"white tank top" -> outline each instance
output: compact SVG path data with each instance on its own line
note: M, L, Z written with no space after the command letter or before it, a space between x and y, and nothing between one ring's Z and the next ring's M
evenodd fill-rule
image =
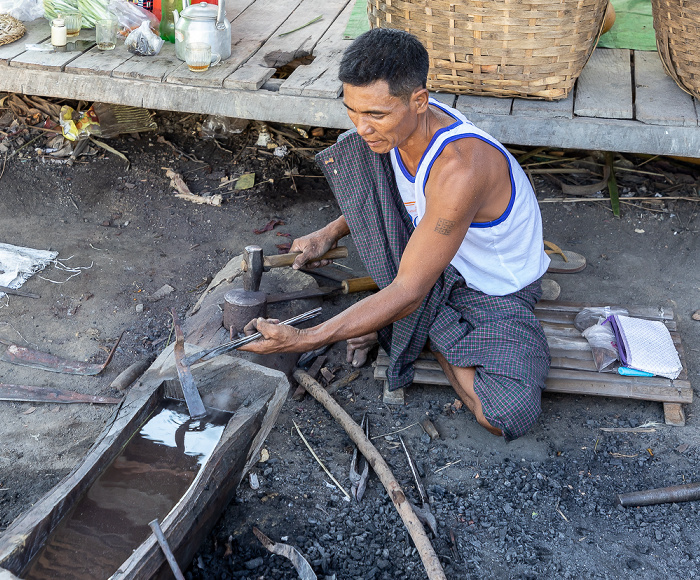
M469 287L494 296L501 296L518 291L541 277L546 271L550 261L544 250L540 210L534 192L527 176L512 155L495 139L471 123L458 111L431 98L429 103L456 119L454 123L436 132L419 163L415 176L411 175L404 166L397 147L390 152L397 185L406 208L416 227L425 213L425 188L433 164L447 144L458 139L469 138L481 139L501 152L508 162L511 184L511 195L508 207L498 219L488 222L473 222L451 263L460 273Z

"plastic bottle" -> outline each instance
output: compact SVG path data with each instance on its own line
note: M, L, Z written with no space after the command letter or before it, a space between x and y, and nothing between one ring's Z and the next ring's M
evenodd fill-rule
M161 0L162 15L159 30L161 38L169 42L174 43L175 41L175 24L173 11L177 10L179 14L182 10L182 0Z
M67 42L67 33L64 20L61 18L56 18L52 21L51 28L51 44L55 47L62 47L66 46Z

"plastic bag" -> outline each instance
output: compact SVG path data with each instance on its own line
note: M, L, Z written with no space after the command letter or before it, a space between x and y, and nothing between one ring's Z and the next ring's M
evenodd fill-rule
M99 135L99 121L92 107L86 111L82 112L77 112L71 107L65 105L61 107L59 120L62 130L63 136L70 141L75 141L86 138L93 134Z
M44 8L42 0L0 0L0 14L7 14L21 21L31 21L44 16Z
M122 30L122 35L127 36L133 31L138 29L144 21L148 22L151 29L158 30L159 25L157 17L153 13L125 0L110 0L108 7L109 12L116 18Z
M629 314L625 308L606 306L604 307L592 307L582 309L576 316L574 320L574 325L576 329L582 332L588 328L599 323L599 318L606 319L612 315L621 315L628 316Z
M593 355L594 362L599 373L607 370L611 370L612 365L618 360L618 351L615 342L615 336L613 331L610 326L602 323L606 320L600 316L597 323L585 329L582 333L590 345Z
M242 133L247 128L249 121L246 119L235 118L216 115L209 115L202 124L201 129L201 133L204 138L225 138L233 135Z
M149 21L144 21L137 29L130 32L125 41L125 45L128 51L139 56L152 56L157 55L160 51L165 41L152 31Z

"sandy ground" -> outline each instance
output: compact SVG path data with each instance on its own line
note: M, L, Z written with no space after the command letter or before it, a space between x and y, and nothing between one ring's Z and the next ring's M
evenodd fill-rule
M254 132L224 143L229 153L197 137L196 118L159 117L160 134L206 164L186 160L153 136L119 138L112 143L130 158L132 169L114 155L93 157L72 167L41 162L32 152L9 160L0 182L0 242L58 251L61 263L84 268L76 278L52 266L40 274L58 284L34 276L23 288L41 295L40 300L12 297L0 311L0 338L73 359L102 362L122 330L126 333L112 363L99 377L77 377L43 372L0 362L0 382L67 388L90 394L117 395L108 385L128 364L160 352L169 337L171 306L182 316L201 293L203 283L253 240L275 254L276 244L311 231L337 216L337 206L323 180L313 177L285 178L284 172L296 167L304 175L318 174L310 163L294 155L279 160L244 147L254 142ZM686 428L657 427L653 433L606 435L600 427L634 427L647 422L664 423L661 403L545 394L542 417L530 434L510 444L488 435L468 415L449 406L455 399L449 388L409 388L406 408L393 409L381 404L381 388L366 367L359 379L336 396L356 419L369 409L378 434L404 428L429 414L442 436L438 442L428 443L417 426L404 432L425 467L426 482L441 511L438 553L449 554L449 529L454 531L459 554L443 559L451 577L540 578L579 577L689 577L695 573L700 536L688 517L698 515L694 503L622 512L611 506L616 492L697 480L700 438L695 403L686 407ZM291 430L295 418L322 450L334 473L347 479L350 443L344 433L313 400L300 402L288 401L268 441L272 462L258 465L262 488L254 492L246 483L187 574L193 578L295 578L295 572L278 558L272 563L249 531L254 523L278 542L282 536L297 544L328 578L422 578L422 569L376 477L370 480L365 511L348 509ZM690 317L700 306L697 202L667 202L664 211L646 211L624 204L621 219L613 217L606 202L541 204L546 238L588 257L588 268L575 275L550 275L561 285L563 301L674 307L685 348L690 380L697 387L700 368L700 324ZM4 402L0 404L0 531L71 470L105 424L112 409L96 405L54 405ZM232 194L222 207L198 206L174 198L162 167L177 168L195 192L212 191L225 178L256 171L257 188ZM405 484L411 479L393 440L377 442ZM363 547L362 529L389 534L358 560L352 554ZM344 362L344 344L330 350L329 362L341 377L351 370ZM329 313L345 307L359 296L326 300ZM145 299L166 283L176 291L155 303ZM274 217L285 223L260 236L251 233ZM362 266L354 253L346 263L362 275ZM538 180L542 198L551 196L551 187ZM230 536L234 542L233 556L222 554ZM556 481L534 496L539 481ZM435 473L453 460L460 463Z

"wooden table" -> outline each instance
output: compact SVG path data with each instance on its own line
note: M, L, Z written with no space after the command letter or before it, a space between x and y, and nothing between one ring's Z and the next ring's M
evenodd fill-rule
M124 104L141 107L339 128L352 127L343 107L337 72L342 53L351 41L342 38L354 2L343 0L227 0L227 15L232 23L232 56L206 73L192 73L175 57L174 45L167 43L157 57L132 56L121 43L114 51L103 52L94 47L81 52L50 53L25 50L25 44L43 42L49 38L49 25L44 19L27 23L28 34L18 41L0 47L0 91ZM689 156L700 157L700 135L695 101L665 75L657 53L612 49L596 49L577 83L575 91L566 99L554 102L440 94L434 96L464 112L467 117L501 141L510 144ZM274 78L277 69L293 59L313 54L314 61L298 68L286 79ZM303 25L319 14L323 19L288 35L279 35ZM94 40L94 31L82 31L81 38Z

